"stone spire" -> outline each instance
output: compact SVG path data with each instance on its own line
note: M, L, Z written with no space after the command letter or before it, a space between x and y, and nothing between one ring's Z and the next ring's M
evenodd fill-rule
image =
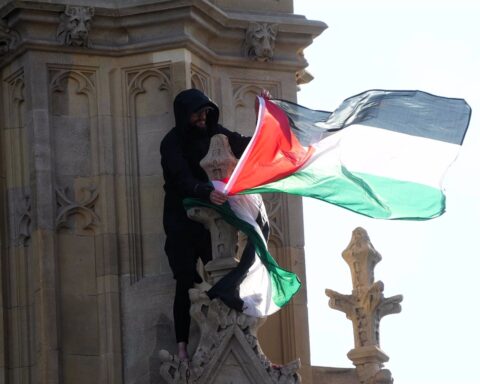
M341 255L349 265L351 272L353 289L351 295L346 295L327 289L326 294L330 299L329 304L331 308L339 310L345 313L348 319L352 321L354 333L355 347L347 355L356 367L357 374L361 384L382 384L393 383L393 379L389 370L382 369L383 365L390 358L380 349L379 334L379 325L381 318L389 314L398 313L402 310L400 304L403 298L400 294L389 298L383 297L384 284L380 281L374 282L374 268L381 259L381 255L375 250L365 230L361 228L353 230L352 238L348 247Z

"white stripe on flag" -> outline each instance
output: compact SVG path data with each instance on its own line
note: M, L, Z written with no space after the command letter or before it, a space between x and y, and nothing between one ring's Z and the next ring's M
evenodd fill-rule
M366 173L377 176L417 183L433 187L440 188L445 172L458 155L459 145L445 142L372 127L357 125L343 129L340 145L341 150L340 161L350 172Z
M256 317L265 317L281 309L274 302L272 297L273 291L269 273L256 253L254 262L247 272L247 275L240 285L240 296L244 303L243 313ZM263 203L262 197L258 194L251 194L249 195L237 195L228 197L228 201L232 210L240 220L244 221L251 225L260 236L266 246L266 241L260 228L256 220ZM225 188L225 184L220 181L212 181L215 188L220 191Z
M362 125L352 125L322 140L314 145L316 151L304 168L316 162L314 167L322 173L327 174L340 166L344 166L351 172L360 173L417 183L439 188L446 171L458 154L459 146L455 144L420 137Z

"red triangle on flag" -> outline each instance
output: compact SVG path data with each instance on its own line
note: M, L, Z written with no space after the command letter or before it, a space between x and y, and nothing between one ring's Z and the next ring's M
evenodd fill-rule
M278 180L296 172L310 158L314 151L313 147L303 147L291 130L288 118L284 111L269 100L259 98L259 109L257 127L249 145L238 163L224 191L231 195Z

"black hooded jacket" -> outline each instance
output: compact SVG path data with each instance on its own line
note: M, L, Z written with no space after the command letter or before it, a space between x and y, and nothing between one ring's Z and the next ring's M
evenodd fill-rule
M165 194L163 224L167 235L173 231L195 231L199 224L188 219L181 200L187 197L193 197L207 199L213 189L206 174L199 164L208 152L211 137L216 134L224 134L228 139L234 155L239 158L246 147L250 139L235 132L230 131L218 124L219 114L219 108L207 96L197 89L189 89L178 94L174 101L174 112L176 125L167 134L160 145L161 161L165 183L164 186ZM214 109L208 113L206 122L207 130L201 131L189 125L189 121L191 114L206 106L210 106Z

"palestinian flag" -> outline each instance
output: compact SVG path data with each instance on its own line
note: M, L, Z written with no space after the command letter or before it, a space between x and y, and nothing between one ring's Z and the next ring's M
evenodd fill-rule
M335 112L316 111L282 100L266 100L259 97L259 110L256 130L249 145L237 165L224 190L228 195L264 192L283 192L316 198L370 217L388 219L429 219L441 215L445 210L445 197L441 186L446 171L455 158L462 143L470 120L471 110L465 100L440 97L419 91L399 91L371 90L345 100Z
M247 266L241 261L239 265L210 289L207 293L216 292L215 296L223 300L228 306L231 302L231 297L236 290L243 302L242 312L248 315L256 317L263 317L273 314L289 302L300 288L301 284L296 274L280 267L269 252L267 247L267 243L261 229L256 220L260 212L264 207L261 196L256 194L230 196L228 202L220 206L211 203L205 200L189 198L183 201L185 209L201 206L215 210L222 216L224 220L245 234L248 238L248 243L252 245L254 254L253 259ZM225 184L219 181L211 181L217 190L224 188ZM242 259L249 256L244 253Z

